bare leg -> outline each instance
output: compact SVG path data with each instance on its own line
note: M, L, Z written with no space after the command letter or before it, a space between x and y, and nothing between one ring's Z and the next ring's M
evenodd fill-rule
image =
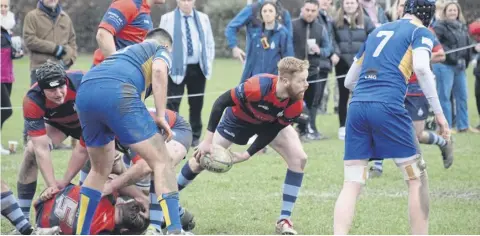
M334 235L343 235L348 234L352 224L355 211L356 203L357 199L360 194L364 184L365 178L364 180L362 176L366 177L368 161L364 160L353 160L344 162L345 168L345 181L342 189L337 200L335 205L334 216ZM359 172L363 166L363 173L354 173L358 171L346 172L351 170L354 166Z

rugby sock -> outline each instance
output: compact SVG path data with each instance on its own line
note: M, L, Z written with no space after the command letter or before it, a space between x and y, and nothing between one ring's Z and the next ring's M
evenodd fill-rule
M32 233L33 229L30 223L22 211L16 199L11 191L1 192L1 215L5 217L10 221L12 225L14 225L18 232L24 235L29 235Z
M76 235L89 235L92 221L94 214L99 203L101 198L101 192L97 190L83 186L82 186L80 190L80 195L79 208L77 224L76 231Z
M428 140L427 144L435 144L441 147L443 147L447 145L447 141L442 137L433 132L429 131L428 132Z
M164 222L163 212L161 208L159 203L157 201L158 197L155 193L154 185L153 181L151 181L150 194L150 224L154 226L157 230L161 230L161 227Z
M279 221L283 219L289 219L290 217L302 183L304 173L294 172L289 169L287 169L286 177L284 182L283 189L283 199L280 217Z
M17 193L19 201L18 202L21 209L23 213L27 220L29 220L30 214L30 210L32 203L36 190L37 183L36 181L28 184L24 184L17 182Z
M180 220L179 211L179 193L177 192L170 192L172 193L162 194L162 196L157 199L159 203L164 214L164 217L167 229L168 232L172 233L177 232L175 233L181 232L182 228Z
M383 160L376 160L378 161L374 161L374 168L383 172Z
M199 173L194 173L191 169L188 162L186 162L181 171L178 175L177 178L177 183L179 191L180 191L186 187L187 185L191 183L198 174Z

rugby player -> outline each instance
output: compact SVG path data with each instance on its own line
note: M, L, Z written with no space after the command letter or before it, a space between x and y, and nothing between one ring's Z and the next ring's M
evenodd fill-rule
M278 64L279 75L263 74L257 75L236 87L227 91L218 98L213 105L205 138L199 145L194 155L183 167L177 181L180 189L186 187L203 169L198 162L200 157L210 152L213 144L217 144L227 149L233 143L244 146L252 136L259 135L246 151L239 153L234 153L234 163L244 162L261 150L268 144L283 157L288 166L283 191L283 201L280 216L276 224L276 234L297 234L293 227L290 217L302 183L304 170L308 155L304 151L297 133L291 124L302 113L304 93L308 87L307 80L309 62L286 56ZM222 118L222 114L226 108L226 111Z
M178 207L178 190L175 180L174 166L169 153L166 149L164 138L157 131L157 125L166 132L166 142L172 138L172 132L165 118L165 113L168 76L171 64L171 53L172 37L164 29L154 29L148 33L145 41L125 48L116 52L85 74L78 92L76 102L82 127L82 132L92 164L92 168L81 188L80 213L77 223L76 234L89 234L91 220L99 201L107 178L112 169L115 153L115 136L122 145L126 145L143 158L153 171L155 182L155 191L159 197L158 200L164 213L168 233L182 233ZM153 94L157 117L152 118L150 114L142 100Z
M25 217L29 218L32 201L36 191L38 170L41 172L47 187L55 187L57 184L55 180L54 170L50 154L52 144L60 144L69 136L78 140L81 136L81 129L79 120L75 105L75 100L78 87L83 76L83 72L77 71L72 71L66 72L60 64L48 61L35 71L38 82L33 85L24 97L23 106L23 112L27 134L29 137L25 150L23 159L18 176L17 190L20 206L24 213ZM72 152L71 159L88 159L88 154L81 139L80 145L76 145Z
M96 38L99 48L94 53L94 60L93 65L95 66L102 62L107 57L114 53L116 51L131 45L142 42L149 31L153 29L152 19L150 15L152 4L161 4L165 3L165 0L114 0L110 5L101 22L98 27Z
M144 196L134 185L120 190L119 192L104 196L100 200L98 208L92 218L91 235L108 234L119 235L121 234L134 235L142 234L147 228L149 224L148 215L145 214L146 210L143 204L135 200ZM67 235L71 235L75 233L75 222L78 221L78 216L80 196L80 186L70 184L60 191L52 191L50 187L45 190L34 204L36 212L36 223L38 227L49 228L56 226L60 228L62 234ZM125 201L118 197L120 193L124 196L136 197L132 199Z
M413 71L417 76L418 82L434 113L443 138L450 140L450 130L439 102L435 87L434 76L430 68L430 58L435 38L431 31L427 29L435 13L435 0L407 0L402 19L378 27L368 36L367 40L355 57L355 61L347 74L344 86L354 91L350 104L347 118L344 163L344 175L345 181L341 192L336 202L334 214L334 234L348 234L352 223L356 202L368 175L368 162L369 158L392 159L403 173L409 192L408 203L411 234L428 234L428 221L429 207L428 184L426 165L421 155L417 154L416 141L411 118L404 106L404 99L407 89L407 82Z
M413 121L416 136L420 144L436 145L440 148L443 160L444 168L448 169L453 163L453 143L446 140L434 132L425 130L425 125L429 112L429 107L428 102L418 83L417 77L414 73L408 81L406 98L405 101L405 106L409 115ZM445 53L442 46L436 37L432 51L431 62L436 63L443 62L445 59ZM372 178L381 176L383 172L383 160L376 160L369 171L369 177ZM405 0L399 0L397 3L397 13L399 17L403 14L405 4ZM417 147L419 152L421 147Z

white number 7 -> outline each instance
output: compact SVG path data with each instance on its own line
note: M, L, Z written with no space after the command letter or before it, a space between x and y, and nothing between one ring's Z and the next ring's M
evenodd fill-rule
M377 37L381 37L385 36L377 47L373 54L373 57L378 57L381 52L386 44L389 40L394 34L394 31L379 31L376 36Z

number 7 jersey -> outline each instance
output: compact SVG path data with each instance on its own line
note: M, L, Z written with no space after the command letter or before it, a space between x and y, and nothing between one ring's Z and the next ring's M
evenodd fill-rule
M400 20L382 25L369 34L368 38L355 57L355 63L361 64L361 72L353 93L351 102L360 101L364 101L381 102L393 104L403 105L407 90L407 83L413 72L413 61L412 54L413 50L419 50L424 49L431 53L435 36L425 27L418 21L410 19L400 19Z

